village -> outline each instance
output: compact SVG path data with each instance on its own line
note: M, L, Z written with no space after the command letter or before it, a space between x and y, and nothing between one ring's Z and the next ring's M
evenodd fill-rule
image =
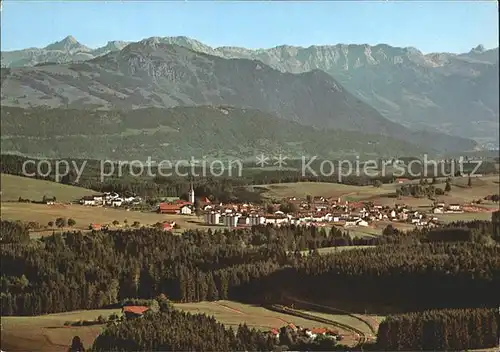
M419 227L433 227L439 223L437 214L452 214L463 213L466 207L459 204L446 204L442 202L434 202L432 207L426 210L414 210L408 205L396 203L392 206L378 204L370 201L353 201L343 200L339 197L334 197L327 198L320 196L302 198L294 197L286 197L276 204L269 204L233 203L227 204L211 202L207 197L196 197L192 187L188 193L188 200L183 200L176 197L171 197L164 202L160 202L150 210L161 214L180 215L196 215L203 219L203 224L210 226L217 226L233 228L246 227L271 224L276 226L291 225L316 226L320 227L330 225L349 227L368 227L378 222L395 222L413 225ZM123 197L115 193L103 193L84 197L80 200L80 204L88 206L107 206L117 208L140 204L144 201L138 196ZM165 222L167 230L173 228L176 222Z

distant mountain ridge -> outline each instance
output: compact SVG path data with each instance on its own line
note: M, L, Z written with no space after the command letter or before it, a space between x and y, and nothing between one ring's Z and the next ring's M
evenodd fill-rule
M301 73L319 69L331 75L344 87L360 99L368 103L390 120L418 129L437 129L446 133L475 139L485 143L498 144L498 48L486 50L480 45L463 54L437 53L424 54L414 48L400 48L382 44L372 46L368 45L346 44L311 46L307 48L284 45L272 48L255 50L235 47L225 47L213 48L191 38L181 37L153 37L145 40L149 42L180 45L195 51L225 58L244 58L258 60L282 72ZM25 67L47 62L61 63L75 61L83 61L123 49L129 43L123 42L111 42L102 48L90 49L80 44L72 36L52 45L59 50L29 49L12 52L2 52L2 67ZM486 83L490 80L497 84Z
M273 114L283 119L322 129L346 130L388 136L431 149L443 151L475 149L475 143L470 140L432 132L412 131L383 117L377 111L348 92L330 75L318 69L298 74L278 71L257 60L241 59L227 59L190 50L186 47L163 43L154 37L127 46L120 51L113 52L82 63L56 64L2 70L2 105L25 108L44 106L53 108L127 110L150 107L167 108L178 106L217 105L231 105L236 107L256 109Z

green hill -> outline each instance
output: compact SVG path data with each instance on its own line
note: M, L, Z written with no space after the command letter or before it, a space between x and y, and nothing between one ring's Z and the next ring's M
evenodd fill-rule
M57 202L69 202L80 198L86 195L90 195L93 191L84 188L62 184L54 182L24 177L5 174L0 174L1 180L1 201L17 201L19 197L36 201L41 201L44 195L48 197L56 197Z

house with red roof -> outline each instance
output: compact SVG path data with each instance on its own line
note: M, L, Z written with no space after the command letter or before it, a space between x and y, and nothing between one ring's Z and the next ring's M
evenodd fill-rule
M161 203L159 204L158 213L163 214L179 214L180 212L181 206L177 204Z
M122 308L122 312L126 317L127 318L131 318L142 317L145 312L149 310L149 307L145 306L125 306Z

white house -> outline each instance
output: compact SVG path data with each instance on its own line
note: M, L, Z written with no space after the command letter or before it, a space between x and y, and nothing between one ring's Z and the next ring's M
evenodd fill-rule
M192 210L190 206L189 205L185 205L180 208L180 213L184 215L190 215L192 214Z
M94 195L92 196L96 204L102 204L104 200L105 196L106 195Z
M355 220L346 220L344 227L352 226L356 226L357 221Z
M116 199L111 200L111 205L114 207L120 207L123 203L123 199L119 198L114 198Z
M441 207L434 207L432 211L433 211L434 214L442 214L444 211L445 210Z
M269 217L265 217L265 223L274 224L278 225L283 223L287 223L289 221L288 217L270 216Z
M356 221L356 225L359 226L368 226L368 222L364 220L360 219Z
M450 204L448 208L449 210L454 211L461 211L461 206L458 204Z
M80 202L82 204L88 206L92 206L96 205L96 202L93 197L83 197Z

